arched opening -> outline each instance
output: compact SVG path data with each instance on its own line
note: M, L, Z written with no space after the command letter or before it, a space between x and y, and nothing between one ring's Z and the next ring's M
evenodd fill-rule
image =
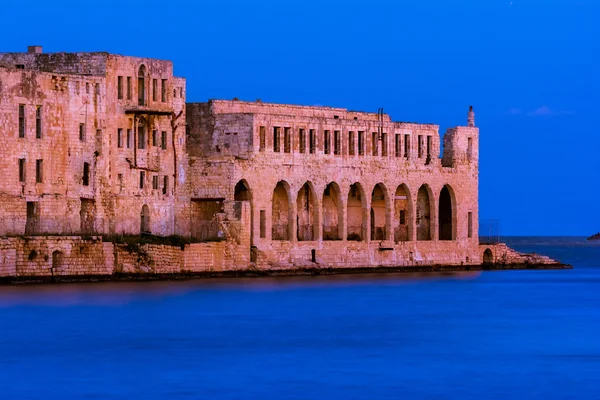
M145 204L142 208L142 210L140 215L141 219L140 232L143 233L150 233L150 216L149 207Z
M52 253L52 269L55 270L62 268L63 264L63 254L61 251L57 250Z
M416 221L417 233L417 240L424 241L431 240L431 220L430 222L431 217L430 198L427 187L428 186L424 185L419 188L417 199Z
M250 232L251 246L254 242L254 208L252 199L252 195L248 183L244 180L240 180L236 185L234 191L234 201L246 201L250 202Z
M381 184L377 184L373 190L371 201L371 240L386 240L387 236L386 227L386 200L385 189Z
M306 182L299 191L297 197L297 241L309 241L316 240L318 236L317 214L318 210L318 204L316 195L312 183Z
M446 185L441 189L439 200L439 210L438 214L439 222L439 240L455 240L456 238L455 232L454 203L448 186Z
M410 192L405 184L398 186L398 187L395 193L394 200L394 222L395 220L394 238L396 243L411 240L412 234L411 229L412 231L412 210L410 196Z
M138 93L138 105L140 106L144 106L145 104L146 95L145 86L145 81L146 69L144 65L139 66L138 75L138 85L137 89Z
M290 240L290 234L291 220L290 216L291 210L290 208L288 191L289 185L285 182L279 181L276 186L273 193L272 204L272 240L281 240L283 241Z
M328 184L324 190L322 203L323 211L323 240L339 240L342 238L341 225L343 218L341 203L341 197L339 187L337 184L332 182L333 183Z
M362 241L366 235L365 219L366 220L364 197L364 192L361 185L359 183L355 183L350 186L350 190L348 194L347 211L347 240Z
M483 264L486 265L490 265L494 263L492 250L488 248L488 249L485 250L483 256Z

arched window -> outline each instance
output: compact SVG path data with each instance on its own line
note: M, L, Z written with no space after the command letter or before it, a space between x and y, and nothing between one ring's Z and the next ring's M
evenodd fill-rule
M387 201L385 191L385 187L381 184L377 184L372 191L371 206L371 240L387 240L387 223L386 219Z
M453 198L450 187L446 185L441 189L439 200L439 240L455 240L456 236L455 232L456 228L454 204Z
M350 187L347 204L347 240L360 241L366 239L366 203L364 197L364 192L360 183L353 183Z
M417 198L416 218L417 236L417 240L422 241L426 241L431 240L431 226L430 222L431 215L430 198L428 188L425 184L419 188Z
M144 106L146 101L145 94L146 96L145 85L145 81L146 69L144 65L141 65L138 71L138 105L143 106Z
M140 228L141 233L150 233L150 214L149 209L147 205L142 206L142 210L140 215L141 219L141 223Z
M492 252L489 248L485 250L483 256L483 264L485 265L489 265L493 264L494 260L493 259L493 254Z
M308 241L317 240L318 236L318 227L316 222L318 213L318 204L312 183L306 182L299 191L297 197L297 241Z
M323 240L340 240L342 236L342 230L343 210L341 202L341 196L339 186L333 182L328 184L324 191L322 204L323 210Z
M272 240L279 240L286 241L290 240L291 214L288 191L289 186L286 182L280 181L276 186L273 192L272 203Z

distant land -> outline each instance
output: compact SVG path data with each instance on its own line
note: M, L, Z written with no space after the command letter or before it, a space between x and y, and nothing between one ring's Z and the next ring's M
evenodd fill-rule
M587 240L591 240L589 241L596 240L600 240L600 232L597 233L587 238Z

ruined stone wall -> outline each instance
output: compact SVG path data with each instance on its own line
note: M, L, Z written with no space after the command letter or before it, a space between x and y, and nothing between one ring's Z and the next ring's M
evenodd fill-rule
M69 74L99 76L104 76L106 72L106 65L108 53L99 52L95 53L0 53L0 67L14 69L18 68L43 72L50 72L62 74Z

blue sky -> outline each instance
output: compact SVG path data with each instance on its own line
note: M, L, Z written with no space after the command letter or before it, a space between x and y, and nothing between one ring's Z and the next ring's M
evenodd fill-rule
M382 106L395 120L437 123L442 129L465 123L467 107L474 104L480 133L480 219L500 219L502 235L586 235L600 231L600 140L598 115L600 84L600 0L515 0L511 0L283 1L263 1L192 2L173 0L79 2L31 0L25 7L15 0L2 5L4 18L0 28L0 51L22 51L30 44L44 45L44 51L101 51L174 60L176 74L188 78L187 101L203 101L209 98L232 98L312 105L319 104L373 112Z

